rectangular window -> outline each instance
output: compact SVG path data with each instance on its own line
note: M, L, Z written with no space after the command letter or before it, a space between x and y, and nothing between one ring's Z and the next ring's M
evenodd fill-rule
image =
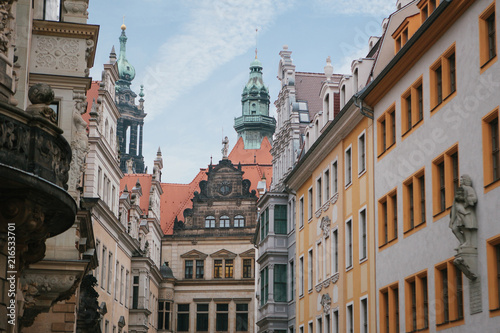
M243 278L252 278L252 259L243 259Z
M380 291L380 299L379 297L380 305L380 333L388 333L399 332L399 325L400 321L399 314L399 290L398 283L395 283L387 287L382 288Z
M359 212L359 237L360 257L360 261L366 259L367 257L367 232L366 213L366 209L364 209Z
M349 333L353 333L354 331L354 321L353 304L349 304L346 308L346 332Z
M299 296L303 296L304 294L304 258L302 255L299 259Z
M120 290L120 294L119 298L120 304L123 304L123 300L122 302L123 297L124 283L126 288L128 285L128 270L124 276L124 268L123 264L120 268L120 275L121 279Z
M189 331L189 310L190 304L178 304L177 307L177 331Z
M287 234L287 206L285 205L275 205L274 210L274 228L275 234Z
M261 241L265 239L267 237L269 230L269 208L266 208L262 213L260 217L261 235Z
M331 325L330 320L330 316L329 314L325 314L325 323L324 327L325 329L325 333L330 333L330 329Z
M287 302L287 265L277 264L274 267L274 302Z
M161 299L158 303L158 330L169 330L170 328L170 321L171 303L167 301L163 301Z
M496 49L496 20L495 1L493 1L482 13L479 18L479 33L480 59L481 73L489 67L493 63L494 63L493 59L496 59L497 52Z
M405 279L405 291L406 295L405 306L406 311L405 315L406 321L406 332L413 332L428 329L429 320L428 305L428 293L427 272L425 271L409 277Z
M313 215L313 191L311 186L308 191L308 220L311 220Z
M368 305L367 298L363 298L360 302L361 309L360 310L360 325L361 333L368 333Z
M345 182L347 188L351 183L352 181L352 159L351 148L348 148L345 152Z
M497 108L484 117L482 122L483 140L483 161L484 183L487 191L499 185L497 182L500 178L500 149L499 126L499 112ZM497 183L493 186L490 186L494 183Z
M308 323L308 333L314 333L313 328L313 323L312 321Z
M402 135L403 137L409 132L416 127L423 118L423 96L422 81L422 77L419 77L411 86L401 97L401 107Z
M139 289L139 276L133 276L133 290L132 305L132 309L137 309L138 307Z
M197 304L196 330L199 331L208 331L209 327L209 304Z
M202 260L196 260L196 279L203 279L204 277L204 261Z
M322 190L323 192L322 185L322 180L321 175L316 181L316 210L320 208L323 202L322 199Z
M352 237L352 220L348 220L347 222L346 220L346 232L345 237L346 237L345 241L346 247L345 252L346 250L346 268L348 269L352 267L353 262L353 258Z
M364 133L358 137L358 175L362 174L366 169L366 148L365 150L366 145L365 138L365 133Z
M117 300L118 300L118 287L120 284L120 280L122 276L120 275L119 266L119 261L116 261L115 270L115 276L116 278L114 286L114 299ZM122 272L123 274L123 271Z
M332 164L332 168L333 184L333 192L334 194L338 193L338 172L337 161L336 161Z
M313 251L311 248L308 252L308 291L312 291L313 287Z
M214 260L214 278L222 278L222 261L221 259L218 259Z
M320 317L321 318L317 318L316 332L319 333L323 333L323 329L322 318Z
M101 273L101 288L104 289L105 289L106 275L106 263L107 255L106 257L107 249L104 245L103 247L102 252L102 259L101 264L102 262Z
M225 278L233 278L233 259L226 259L225 262Z
M236 331L248 331L248 319L249 313L248 308L248 304L236 304Z
M446 328L450 323L456 325L456 322L463 320L463 298L462 273L453 263L454 257L446 262L436 265L435 269L436 301L436 323L439 328Z
M458 187L459 164L458 145L455 145L447 151L433 160L433 213L435 220L441 217L440 214L448 210L452 205L454 197L454 190L457 185Z
M396 143L396 134L395 111L395 103L378 118L377 123L377 145L378 157L380 157Z
M418 229L424 225L426 221L425 216L425 181L424 168L407 179L403 184L403 208L404 212L403 216L404 222L403 220L404 233L406 233Z
M430 91L431 111L433 111L439 106L443 104L443 101L447 101L451 95L457 90L456 71L456 67L455 44L454 44L443 53L434 63L430 68Z
M228 320L229 304L216 304L216 331L228 331Z
M488 282L488 293L489 305L490 317L496 316L500 316L500 235L497 235L487 240L487 260Z
M301 197L299 201L299 218L300 228L304 226L304 215L305 217L304 210L304 197Z
M295 292L295 267L293 259L289 264L289 277L290 275L289 284L290 288L289 289L289 296L290 294L289 300L292 301L294 300Z
M333 272L336 273L338 272L338 261L339 263L338 256L338 229L334 230L332 234L333 234L332 247L333 245Z
M379 223L379 233L379 247L382 247L389 243L390 243L397 239L398 235L397 210L397 193L395 189L388 194L379 199Z
M192 279L193 277L193 260L186 260L185 263L185 279Z
M330 197L330 171L328 170L327 169L324 173L324 184L325 186L324 197L325 203Z
M339 328L339 314L338 310L334 310L333 313L333 333L340 333Z
M60 21L61 13L61 0L44 0L43 4L43 20L48 21Z
M261 300L261 306L265 305L267 303L268 299L269 282L268 279L268 267L265 267L265 268L261 270L261 296L260 294Z

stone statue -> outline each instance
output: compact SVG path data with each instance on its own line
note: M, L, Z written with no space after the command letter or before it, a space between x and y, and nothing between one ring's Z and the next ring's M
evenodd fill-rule
M128 174L132 174L134 173L133 168L133 160L132 158L126 161L127 172Z
M223 159L227 159L228 155L228 145L229 141L227 135L222 142L223 146L223 147L221 151L223 156Z
M469 175L461 175L460 184L456 191L454 200L450 214L450 222L449 226L460 243L459 247L473 247L476 245L472 235L478 230L478 224L475 212L475 206L477 202L477 195L472 185L472 181Z
M72 157L70 168L68 184L68 190L73 193L75 193L80 183L81 177L85 169L85 159L89 150L88 138L86 130L87 128L87 124L80 115L80 109L77 104L74 109L72 117L73 129L73 135L71 143ZM85 108L82 108L85 113Z

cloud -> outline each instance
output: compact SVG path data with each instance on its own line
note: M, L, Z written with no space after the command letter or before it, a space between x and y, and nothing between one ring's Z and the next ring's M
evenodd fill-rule
M182 27L180 34L172 37L161 46L158 53L147 67L140 82L144 84L148 95L148 116L146 121L151 121L171 103L195 86L207 80L216 69L234 58L247 52L255 43L255 28L265 31L268 26L273 23L274 18L290 5L283 0L263 0L249 1L229 0L215 1L205 0L203 1L190 1L186 2L190 12L189 22Z
M329 14L361 15L371 15L375 16L382 15L388 15L396 9L396 0L322 0L314 0L314 6L321 10L325 14L325 10Z

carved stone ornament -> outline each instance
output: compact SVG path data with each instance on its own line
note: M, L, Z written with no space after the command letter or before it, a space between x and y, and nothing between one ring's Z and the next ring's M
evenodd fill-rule
M14 15L12 9L12 5L14 2L14 0L9 0L0 2L0 52L6 54L13 43L14 33Z
M333 205L337 202L339 195L337 192L330 200L330 203Z
M87 7L88 9L88 1L82 0L65 0L63 6L65 13L81 16L82 16L86 18L88 17Z
M82 98L82 94L79 92L74 92L75 107L73 111L72 122L73 126L72 141L71 140L72 158L70 168L68 184L68 189L70 193L76 193L77 189L80 185L82 176L85 171L85 161L89 148L87 133L86 132L87 124L81 116L82 112L85 112L86 106L86 102Z
M329 280L328 278L324 280L323 283L322 282L324 288L327 288L328 287L330 283L330 278Z
M54 100L54 93L50 86L46 84L42 83L38 83L32 86L31 86L28 92L28 97L32 105L27 107L26 112L34 116L39 116L45 118L51 122L57 125L57 116L55 112L49 107L50 103Z
M326 294L323 294L321 300L320 304L321 304L323 308L323 312L326 314L328 314L330 312L331 304L331 298L328 293L324 293Z
M320 283L316 285L315 288L316 292L318 292L318 293L322 290L323 286L322 283Z
M339 279L339 273L337 273L333 275L330 279L332 284L336 284Z
M328 237L330 232L331 221L329 217L328 216L324 216L321 221L320 227L323 233L324 238L325 237Z

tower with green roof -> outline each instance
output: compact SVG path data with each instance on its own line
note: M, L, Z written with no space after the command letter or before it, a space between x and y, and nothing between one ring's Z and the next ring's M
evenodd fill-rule
M116 82L115 93L115 101L120 114L117 127L117 133L121 157L120 158L120 168L125 173L144 173L144 158L142 154L143 132L144 119L146 115L144 112L144 98L143 86L141 85L139 104L137 106L135 101L137 94L130 88L132 81L135 77L135 69L129 62L126 57L126 47L127 37L125 33L126 27L123 23L121 27L122 32L119 38L120 44L120 52L116 62L119 78ZM112 54L115 54L113 49Z
M234 127L239 137L243 138L245 149L259 149L263 138L267 137L272 144L272 136L274 133L276 125L276 120L269 116L269 109L270 99L269 90L264 84L262 76L262 64L257 58L257 53L255 58L250 65L250 72L249 79L243 90L241 102L242 102L242 116L235 118L235 122Z

